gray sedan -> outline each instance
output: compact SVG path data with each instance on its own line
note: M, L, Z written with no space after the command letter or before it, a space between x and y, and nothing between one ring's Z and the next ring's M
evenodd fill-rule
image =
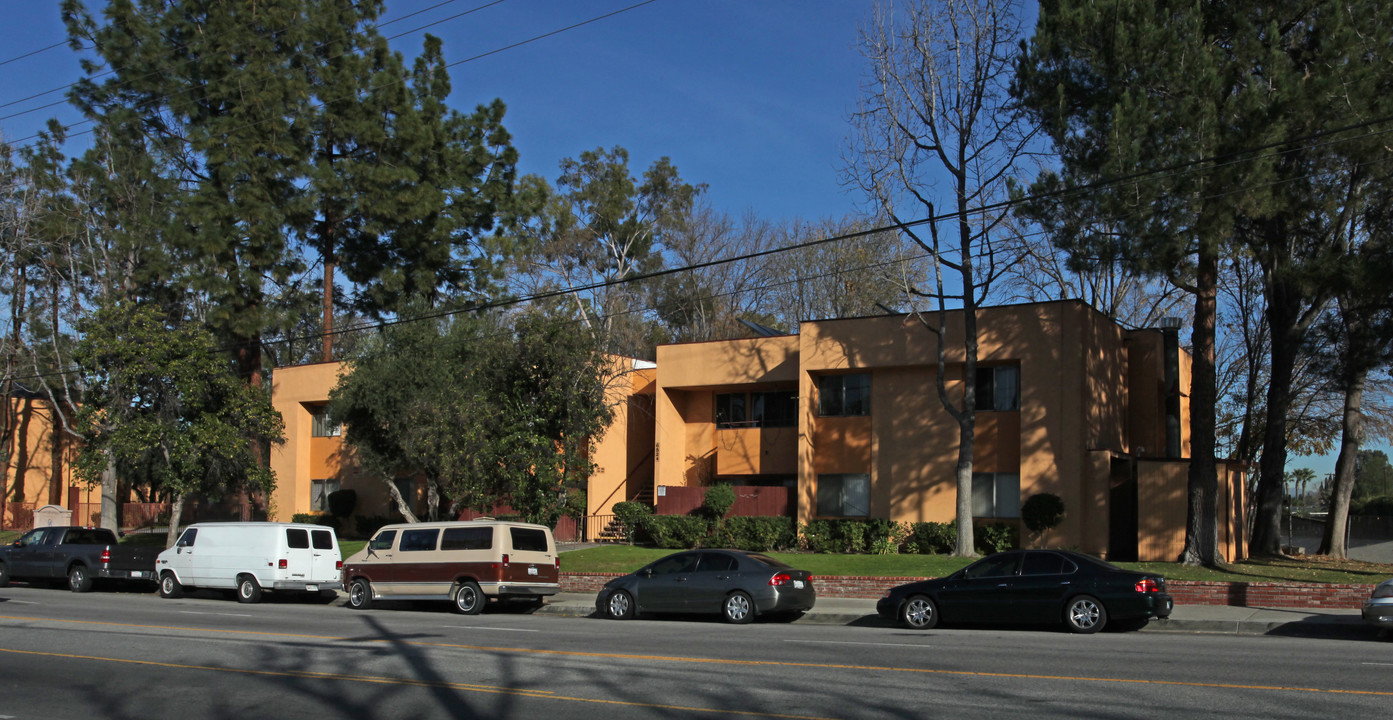
M1380 628L1393 628L1393 579L1389 579L1376 586L1371 596L1364 604L1362 610L1362 616L1365 622Z
M813 607L816 597L811 574L765 555L733 550L694 550L665 556L633 573L608 581L596 597L596 607L598 614L616 619L630 619L642 612L663 613L719 613L728 622L738 624L748 623L757 615L781 614L795 617Z

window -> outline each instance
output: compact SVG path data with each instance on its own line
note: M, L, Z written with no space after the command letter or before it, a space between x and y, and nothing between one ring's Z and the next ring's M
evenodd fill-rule
M792 427L797 425L797 397L792 391L774 391L772 392L761 392L752 394L752 419L757 427Z
M716 422L718 427L732 427L745 426L747 419L746 407L747 399L746 393L724 393L716 395Z
M461 528L457 527L445 529L441 543L440 550L487 550L492 548L493 527L471 527Z
M652 575L662 575L684 573L689 573L695 571L699 557L699 553L691 552L671 555L656 561L648 567Z
M716 395L716 423L719 428L747 427L790 427L797 425L797 397L791 390L747 393L722 393Z
M827 517L865 517L869 515L869 474L824 474L817 477L817 515Z
M1019 553L1001 553L989 557L975 563L964 570L964 576L968 579L1011 576L1015 575L1020 557Z
M840 416L860 416L869 415L870 393L870 374L827 375L818 377L819 399L818 414L827 417Z
M1006 366L980 367L976 370L975 409L979 411L1012 411L1019 410L1019 366Z
M367 549L374 551L381 550L391 550L396 536L396 530L389 530L378 533L370 542Z
M337 437L341 436L342 430L342 425L332 423L327 406L320 406L311 410L312 418L312 437Z
M331 531L327 530L312 530L311 535L314 549L327 550L334 549L333 537Z
M292 549L308 549L310 546L308 530L303 529L287 529L286 534L288 547Z
M529 552L548 552L547 535L545 531L537 529L510 527L511 544L514 551Z
M1026 575L1069 574L1076 570L1074 564L1062 556L1053 553L1041 552L1027 553L1023 562L1021 574Z
M735 557L728 555L708 552L702 554L699 567L700 571L705 572L726 572L733 571L737 569L738 562Z
M195 545L196 537L198 532L196 528L189 528L181 535L176 544L177 547L191 547Z
M1020 516L1020 484L1019 473L973 473L972 485L973 517L994 518L1016 518Z
M336 479L317 479L311 481L311 509L315 511L322 512L328 511L329 508L327 499L330 494L339 491L340 487L340 481Z
M436 541L439 534L439 528L432 528L428 529L421 529L403 530L399 550L404 552L411 551L431 551L436 549Z

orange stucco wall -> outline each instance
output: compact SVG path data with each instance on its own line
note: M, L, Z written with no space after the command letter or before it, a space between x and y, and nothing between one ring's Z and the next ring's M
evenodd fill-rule
M57 419L51 405L43 399L10 398L9 403L11 434L6 440L9 462L5 469L3 490L0 500L33 509L50 504L67 507L69 503L68 490L77 486L80 494L79 502L98 502L99 492L76 480L72 471L72 461L76 453L75 445L53 431L62 421Z
M590 457L596 466L587 491L587 512L592 515L610 515L615 503L631 500L645 489L651 489L653 480L652 461L654 442L654 400L656 372L652 367L635 369L631 362L613 364L614 375L607 385L607 399L614 413L612 423L595 444Z

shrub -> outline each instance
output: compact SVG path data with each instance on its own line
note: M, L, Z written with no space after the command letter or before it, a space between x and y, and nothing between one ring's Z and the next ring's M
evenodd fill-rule
M1393 495L1381 495L1353 501L1350 506L1350 514L1366 516L1393 516Z
M1016 546L1017 527L1013 524L999 523L977 525L974 532L975 548L979 553L988 554L1008 550Z
M908 537L910 532L908 524L885 520L871 526L870 552L874 554L898 554Z
M727 484L720 484L709 487L704 494L703 511L713 519L719 519L725 517L736 500L735 492L732 486Z
M918 522L910 526L906 546L906 552L922 554L947 554L952 553L956 545L956 523Z
M644 526L656 545L661 548L676 549L689 549L698 546L708 535L711 523L705 518L688 515L649 515L644 520Z
M340 535L343 525L342 519L329 514L321 513L297 513L292 516L292 522L297 523L321 525L334 529L336 535Z
M640 503L630 502L620 502L613 505L612 512L623 528L626 539L631 545L647 533L646 522L648 518L652 517L652 509Z
M392 522L387 516L366 516L360 515L354 517L355 538L360 539L367 539L377 532L377 530L386 525Z
M726 547L749 551L762 552L793 549L797 547L798 541L794 518L778 516L728 517L714 532L710 539L709 545L713 547Z
M583 518L586 514L588 507L587 495L585 490L577 489L568 489L566 492L565 503L562 512L563 516L579 519Z
M1063 518L1065 511L1063 500L1056 495L1048 493L1039 493L1031 496L1021 505L1021 517L1027 529L1036 534L1042 533L1059 525Z
M343 489L330 493L326 498L330 514L337 518L346 518L352 515L356 508L357 494L354 489Z

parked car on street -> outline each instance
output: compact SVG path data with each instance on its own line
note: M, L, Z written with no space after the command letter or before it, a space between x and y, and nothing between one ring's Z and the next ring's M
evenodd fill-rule
M365 610L376 600L449 600L456 611L468 615L478 614L491 600L514 601L540 605L545 597L559 593L559 555L550 529L542 525L481 518L476 520L387 525L378 530L361 552L356 553L344 563L342 578L348 594L348 607Z
M6 586L11 579L44 581L66 579L67 587L74 592L88 592L97 581L154 582L156 557L160 548L119 545L114 531L102 528L58 526L34 529L11 544L0 548L0 587Z
M254 522L196 523L186 528L172 547L159 554L158 563L160 596L175 599L191 588L234 589L239 603L255 603L261 600L264 591L309 594L330 598L341 586L339 577L342 561L334 530L326 526L295 523Z
M1380 628L1393 628L1393 579L1389 579L1376 586L1370 597L1362 607L1362 616L1365 622Z
M758 615L784 614L795 617L812 608L816 600L812 575L766 555L732 550L695 550L665 556L628 575L608 581L596 597L596 607L599 614L616 619L630 619L644 612L720 614L728 623L747 624Z
M1094 557L1063 550L1017 550L990 555L948 576L906 584L889 589L876 605L880 617L912 629L930 629L941 621L955 623L1062 623L1073 633L1095 633L1113 621L1119 627L1141 627L1152 618L1169 617L1174 604L1166 589L1163 576L1124 570Z

